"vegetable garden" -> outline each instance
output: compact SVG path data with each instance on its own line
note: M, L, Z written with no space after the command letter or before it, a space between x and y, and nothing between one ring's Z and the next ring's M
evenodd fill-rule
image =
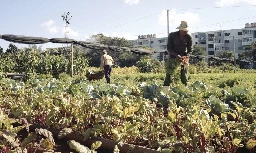
M62 72L57 79L47 75L32 75L26 82L13 80L5 77L5 73L1 75L0 102L1 107L0 116L0 140L1 152L41 152L45 151L76 152L165 152L196 152L209 153L220 152L224 153L247 152L255 152L256 140L256 124L254 120L256 112L256 72L248 70L244 71L240 70L235 73L224 72L220 73L202 73L190 74L190 84L186 87L179 83L172 85L168 91L161 86L164 78L164 73L139 73L136 67L128 68L114 68L112 76L113 84L106 84L104 79L95 81L88 81L84 75L78 75L72 77Z
M221 64L217 67L211 66L201 60L189 66L190 79L187 88L180 83L173 84L168 88L163 87L164 74L163 63L146 57L133 58L130 52L142 55L153 53L144 49L121 47L84 42L80 42L69 39L49 39L8 35L2 35L1 38L12 42L34 44L50 42L55 43L71 43L91 49L89 59L79 47L74 47L74 57L70 56L68 52L49 50L44 52L29 48L21 50L11 44L6 52L0 54L0 106L0 147L1 153L16 153L65 152L75 152L124 153L128 152L143 153L178 153L182 152L191 153L234 153L255 152L256 140L256 122L254 121L256 113L256 70L234 69L232 64ZM127 63L137 61L135 66L113 68L111 79L112 84L106 84L104 78L99 80L89 80L87 76L93 71L97 72L98 68L89 67L88 64L93 63L97 54L95 51L106 47L114 53L122 50L127 52L121 56L117 53L115 57L120 57L119 62ZM7 72L25 73L27 77L20 80L15 80L8 78ZM74 67L74 76L70 77L70 66Z

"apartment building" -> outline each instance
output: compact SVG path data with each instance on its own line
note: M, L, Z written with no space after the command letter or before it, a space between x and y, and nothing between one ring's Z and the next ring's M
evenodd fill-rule
M246 23L244 28L238 29L222 30L203 32L196 32L191 34L193 42L193 45L198 45L204 47L206 50L206 55L210 57L215 55L220 52L227 51L234 51L235 53L236 58L238 58L238 54L244 51L245 47L250 45L253 43L251 42L256 42L256 23ZM147 35L140 35L137 40L130 40L131 44L132 42L133 47L144 46L150 47L156 51L162 52L167 50L167 37L158 38L157 39L155 34L151 34ZM155 53L154 57L160 60L164 60L164 54L162 53Z
M240 29L222 30L215 31L201 32L192 33L191 35L193 40L193 45L198 45L204 47L206 50L206 55L210 56L214 56L220 52L227 51L234 51L235 53L236 58L237 58L239 53L243 52L245 47L250 45L253 44L251 43L256 41L256 23L246 23L244 28Z
M151 48L155 51L158 52L154 54L154 57L159 60L160 60L160 61L164 59L164 54L163 52L167 50L167 39L168 39L167 37L157 38L156 39L156 34L150 34L146 35L139 35L137 40L130 40L131 44L132 42L133 47L144 46Z

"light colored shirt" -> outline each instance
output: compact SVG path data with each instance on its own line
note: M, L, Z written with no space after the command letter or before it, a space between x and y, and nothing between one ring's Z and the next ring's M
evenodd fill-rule
M110 65L110 66L114 65L114 61L112 57L106 54L105 54L101 56L101 67L100 65L101 69L104 69L105 64L106 65Z

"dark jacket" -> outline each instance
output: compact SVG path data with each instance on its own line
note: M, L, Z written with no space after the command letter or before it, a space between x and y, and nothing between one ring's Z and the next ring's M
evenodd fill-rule
M182 56L186 56L188 53L192 52L192 48L191 50L192 44L192 37L188 34L187 33L184 37L184 40L181 40L179 35L179 31L175 31L177 32L173 32L169 34L168 39L167 45L167 49L169 53L172 51ZM170 57L175 58L175 56L171 55L170 56Z

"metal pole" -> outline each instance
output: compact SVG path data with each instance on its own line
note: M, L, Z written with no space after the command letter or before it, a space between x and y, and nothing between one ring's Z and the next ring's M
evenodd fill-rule
M71 43L71 77L73 77L73 65L74 67L73 62L73 43Z
M235 37L233 35L233 39L234 51L234 73L236 69L236 58L235 47L236 49L235 44Z
M169 34L169 10L167 10L167 38Z
M169 31L169 10L167 10L167 39L168 41ZM163 60L164 62L165 57L164 59L165 55L165 53L162 53L163 57L162 61ZM167 43L168 43L168 42L167 41ZM168 54L169 54L169 53L168 52Z

